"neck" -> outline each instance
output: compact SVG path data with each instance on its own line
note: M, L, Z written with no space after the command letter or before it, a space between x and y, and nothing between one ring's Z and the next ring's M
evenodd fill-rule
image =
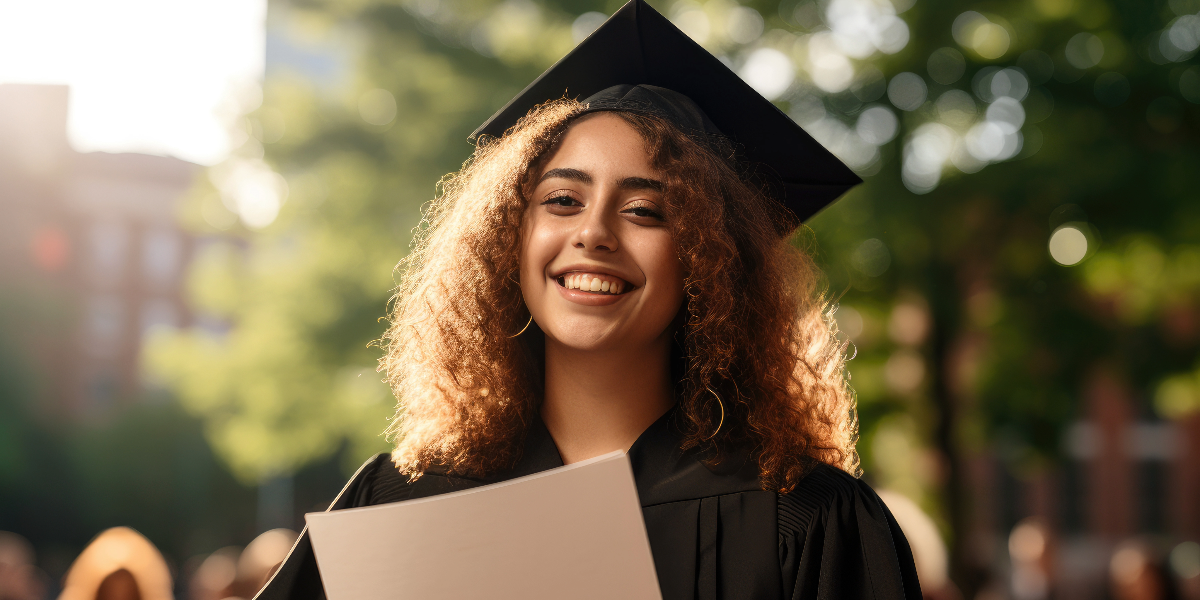
M674 403L669 361L670 336L665 337L642 349L611 352L575 350L547 338L545 361L546 365L545 392L541 415L566 465L617 450L627 450L648 427L669 410Z

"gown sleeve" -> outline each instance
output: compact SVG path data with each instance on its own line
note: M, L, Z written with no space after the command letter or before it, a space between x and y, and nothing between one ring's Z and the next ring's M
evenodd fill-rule
M270 579L255 597L255 600L326 600L308 532L306 526L290 552ZM393 502L407 499L410 489L407 479L399 475L393 467L388 454L380 454L373 457L361 466L327 510L337 510Z
M922 596L911 551L899 526L885 505L867 484L834 467L819 465L791 493L778 496L779 550L785 598L829 600L839 599L920 600Z

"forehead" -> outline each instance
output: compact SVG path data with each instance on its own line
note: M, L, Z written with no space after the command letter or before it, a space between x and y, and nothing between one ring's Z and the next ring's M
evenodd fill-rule
M601 112L587 115L572 123L542 169L544 171L555 168L567 167L593 172L598 176L606 174L623 176L656 174L646 149L646 144L639 133L623 119L613 113Z

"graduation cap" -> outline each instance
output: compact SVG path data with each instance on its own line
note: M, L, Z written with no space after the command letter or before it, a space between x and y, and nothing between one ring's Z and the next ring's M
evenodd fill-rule
M801 221L810 217L862 180L774 105L753 89L728 67L686 35L643 0L630 0L583 42L534 81L472 134L499 137L535 106L564 96L585 99L589 112L609 110L657 113L685 130L719 133L731 140L741 152L741 157L781 185L772 186L772 194Z

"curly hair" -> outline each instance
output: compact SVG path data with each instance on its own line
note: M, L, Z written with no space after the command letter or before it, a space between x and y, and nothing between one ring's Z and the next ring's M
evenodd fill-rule
M786 235L797 225L738 158L726 139L688 135L664 119L648 114L618 112L643 138L653 166L667 177L664 198L674 241L685 272L685 303L672 359L684 447L749 448L758 464L764 489L788 492L817 461L858 474L857 427L854 398L844 375L844 348L837 340L820 273L810 256L789 243ZM482 139L462 169L440 181L440 194L428 205L394 298L380 366L400 403L389 432L397 442L392 457L399 470L415 478L432 469L480 477L514 465L541 400L544 338L534 329L514 339L528 319L517 280L526 186L585 105L567 98L536 107L500 138ZM723 400L724 424L717 432L720 416L719 399Z

